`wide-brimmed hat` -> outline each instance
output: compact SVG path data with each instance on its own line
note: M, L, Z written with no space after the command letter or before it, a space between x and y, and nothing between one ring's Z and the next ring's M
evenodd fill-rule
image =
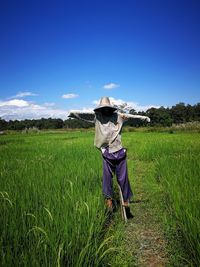
M117 108L111 105L110 100L108 97L102 97L99 104L94 110L95 111L97 111L103 108L109 108L113 110L113 111L117 110Z

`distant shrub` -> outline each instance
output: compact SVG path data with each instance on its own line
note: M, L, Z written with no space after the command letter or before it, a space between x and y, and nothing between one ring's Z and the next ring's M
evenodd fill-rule
M41 132L40 131L37 127L33 126L34 127L26 128L23 130L22 129L22 134L26 134L35 133Z
M199 133L200 129L200 122L198 121L192 121L194 122L189 122L178 124L172 124L171 129L174 130L192 131L198 131Z
M127 127L129 126L123 128L123 132L136 132L136 128L134 127Z
M141 127L133 127L127 126L123 128L123 132L162 132L167 132L171 134L172 134L178 131L184 131L199 132L200 134L200 123L199 121L195 121L193 122L189 122L176 124L172 124L172 126L168 127L159 126Z

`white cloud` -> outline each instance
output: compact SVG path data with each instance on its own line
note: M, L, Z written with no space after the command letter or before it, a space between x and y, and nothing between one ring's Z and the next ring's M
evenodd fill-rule
M14 100L6 101L0 101L0 116L2 119L9 120L13 120L34 119L47 118L51 117L52 118L56 118L67 119L68 113L68 112L69 111L56 108L55 108L51 105L47 105L48 103L41 105L36 104L30 101L26 101L18 99L12 99Z
M46 102L45 101L44 106L48 107L52 107L55 106L55 103L51 102Z
M120 87L120 85L115 83L108 83L104 85L103 88L106 89L110 89L108 90L113 89Z
M0 101L0 107L8 106L19 107L24 107L28 106L28 102L23 100L17 99L13 99L15 100L4 101Z
M70 94L66 94L62 95L62 98L67 99L77 98L79 95L71 93Z
M77 112L90 113L91 113L95 112L92 110L95 108L80 108L82 109L71 110L69 111L74 113Z
M28 96L37 96L37 94L30 92L26 91L24 92L19 92L14 96L10 97L10 99L13 98L22 98Z
M127 112L132 109L134 109L138 112L139 111L145 111L150 108L153 107L158 108L161 106L155 105L140 105L139 103L130 101L126 101L121 99L116 99L112 97L109 97L111 104L116 106L120 109L122 109ZM100 99L98 100L94 100L93 102L96 106L99 105Z

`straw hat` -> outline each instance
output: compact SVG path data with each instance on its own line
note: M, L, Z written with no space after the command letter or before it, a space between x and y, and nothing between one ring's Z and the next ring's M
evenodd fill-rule
M110 101L108 97L102 97L99 104L94 110L95 111L97 111L103 108L110 108L114 111L115 110L117 110L117 108L111 105Z

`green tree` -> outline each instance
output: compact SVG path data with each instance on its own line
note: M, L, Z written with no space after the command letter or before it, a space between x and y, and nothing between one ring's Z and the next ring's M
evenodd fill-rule
M161 107L157 109L158 108L152 108L148 109L146 113L149 118L150 116L151 121L151 125L154 126L156 125L161 126L170 126L172 125L172 121L171 117L169 113L169 109L165 109L162 105Z
M184 103L182 102L179 103L174 106L173 105L170 111L172 119L174 123L182 123L186 122L187 114L187 109Z

